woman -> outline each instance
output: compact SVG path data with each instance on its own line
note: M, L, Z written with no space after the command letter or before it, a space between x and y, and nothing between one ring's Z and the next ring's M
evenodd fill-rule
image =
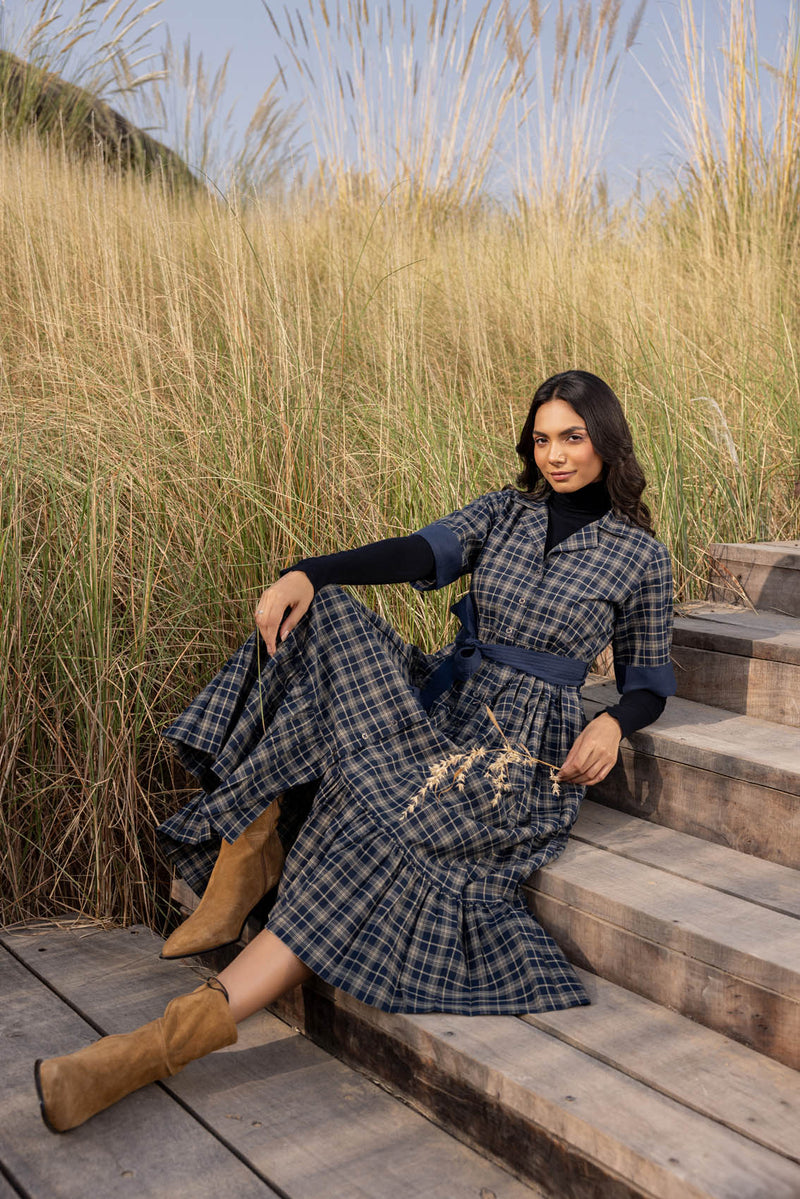
M616 760L620 738L654 720L675 688L670 661L672 582L667 550L655 539L641 495L645 485L620 404L606 383L584 371L568 371L548 379L537 391L516 450L524 461L518 487L491 493L409 537L298 563L263 593L256 610L257 632L166 734L205 790L160 829L182 873L198 891L210 879L198 910L166 943L162 956L175 958L233 940L252 906L277 882L287 845L306 813L301 791L316 788L312 807L285 861L280 889L267 926L217 978L169 1004L164 1017L129 1035L106 1038L73 1055L37 1063L37 1084L47 1125L62 1132L149 1080L169 1076L191 1059L236 1039L236 1023L314 974L384 1011L480 1014L544 1011L589 1002L573 968L526 908L519 884L563 849L586 787L602 780ZM384 620L329 583L411 581L419 590L441 586L471 573L470 592L454 607L463 625L454 645L431 656L405 643ZM611 641L621 701L585 724L579 691L590 663Z

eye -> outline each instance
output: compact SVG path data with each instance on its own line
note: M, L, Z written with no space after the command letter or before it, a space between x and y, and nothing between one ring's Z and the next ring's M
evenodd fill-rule
M580 442L584 440L584 435L579 433L574 433L569 436L568 441L576 441Z
M547 444L547 439L543 437L539 436L540 437L534 437L533 442L534 445L540 447Z

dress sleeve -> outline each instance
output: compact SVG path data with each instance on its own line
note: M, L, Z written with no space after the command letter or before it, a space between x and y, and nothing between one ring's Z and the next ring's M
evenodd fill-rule
M648 690L664 697L675 694L676 684L670 657L674 603L672 574L668 551L660 542L654 542L650 561L628 597L618 606L612 643L617 690L622 694L639 689Z
M490 531L505 508L507 496L501 492L494 492L478 498L464 507L418 530L418 534L426 540L432 549L435 561L435 570L425 577L414 581L411 585L421 591L441 588L473 570Z

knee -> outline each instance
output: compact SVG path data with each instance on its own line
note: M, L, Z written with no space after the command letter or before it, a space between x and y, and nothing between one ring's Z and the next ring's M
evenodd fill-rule
M312 602L312 611L318 615L339 615L357 610L360 606L340 585L330 584L324 586L316 593Z

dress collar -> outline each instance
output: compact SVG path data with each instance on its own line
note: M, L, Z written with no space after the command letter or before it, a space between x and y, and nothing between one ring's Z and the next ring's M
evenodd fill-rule
M553 547L549 553L569 551L581 549L596 545L601 531L616 536L625 536L631 528L631 523L627 517L617 515L612 508L598 519L584 526ZM545 539L548 521L548 505L545 498L534 499L529 493L516 492L516 497L526 510L524 518L524 526L531 537Z

